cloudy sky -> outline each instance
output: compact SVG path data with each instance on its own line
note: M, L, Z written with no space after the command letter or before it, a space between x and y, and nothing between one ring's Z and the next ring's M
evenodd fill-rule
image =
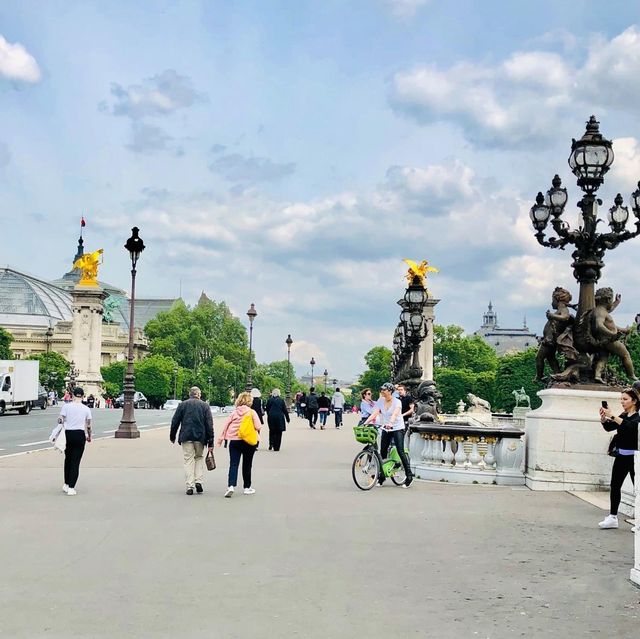
M588 115L597 114L603 133L615 141L616 160L601 194L608 209L618 190L627 199L640 177L640 132L637 111L640 100L640 21L637 1L542 0L536 3L489 0L279 0L137 1L10 0L0 4L0 218L3 227L0 262L45 278L59 277L71 264L81 215L86 216L86 248L106 250L100 278L128 289L128 257L122 246L136 223L147 246L139 265L139 293L143 296L178 296L193 304L203 289L213 299L224 300L244 319L250 302L256 303L255 344L260 362L285 357L287 332L294 338L293 359L303 374L312 355L333 376L348 378L362 371L362 355L373 345L390 342L404 285L402 258L426 259L441 269L429 286L440 301L436 319L475 331L491 298L503 327L520 326L525 313L530 326L539 332L554 284L563 284L578 294L570 270L570 253L541 248L534 240L527 213L538 190L546 190L557 171L571 191L566 217L576 222L578 190L566 163L572 137L581 137ZM635 259L640 239L610 253L601 282L623 293L618 322L628 324L639 309Z

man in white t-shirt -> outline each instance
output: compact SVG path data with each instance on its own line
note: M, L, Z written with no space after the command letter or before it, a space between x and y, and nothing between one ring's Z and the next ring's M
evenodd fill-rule
M73 390L73 402L63 404L58 421L64 427L66 440L64 470L64 480L63 491L68 495L77 495L75 488L79 475L79 468L86 442L91 442L91 425L92 417L91 410L82 401L84 397L84 392L82 388L76 386Z
M336 387L335 391L331 399L331 402L335 418L335 427L339 429L342 424L342 417L345 403L345 399L339 387Z

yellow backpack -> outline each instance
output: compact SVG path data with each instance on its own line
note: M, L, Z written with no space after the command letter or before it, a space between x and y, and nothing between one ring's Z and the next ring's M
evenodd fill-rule
M258 442L258 434L255 428L252 415L252 410L251 410L242 417L238 431L238 437L250 445L255 446Z

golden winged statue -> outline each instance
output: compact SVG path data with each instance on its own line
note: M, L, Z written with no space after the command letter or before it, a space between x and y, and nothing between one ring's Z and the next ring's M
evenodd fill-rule
M98 266L101 262L100 259L103 253L103 249L98 250L81 256L73 265L74 268L80 269L82 274L78 285L97 287L98 283L97 277L98 275Z
M426 287L426 281L427 273L431 272L436 273L440 271L436 267L430 266L427 260L422 260L419 264L410 259L404 259L404 261L409 267L406 277L409 283L412 284L415 278L419 279L420 284Z

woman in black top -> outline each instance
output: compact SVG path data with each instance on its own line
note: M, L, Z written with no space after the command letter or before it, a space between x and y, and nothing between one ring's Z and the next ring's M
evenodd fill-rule
M634 455L638 448L638 425L640 418L638 411L640 407L640 395L635 388L626 388L621 395L621 404L624 412L616 418L609 408L600 408L600 419L605 431L616 431L615 439L613 448L615 457L612 470L610 497L611 506L610 513L598 526L602 529L618 528L618 509L621 498L621 488L627 475L630 474L633 483L635 478L634 467Z
M251 407L258 415L261 424L264 424L263 415L263 407L261 397L261 393L259 389L253 388L251 391L252 403Z
M266 405L266 409L269 432L269 450L279 451L281 446L282 434L286 429L286 425L290 420L285 401L281 398L279 389L274 389Z
M321 429L324 429L327 421L327 419L331 405L331 401L323 391L318 399L318 407Z

